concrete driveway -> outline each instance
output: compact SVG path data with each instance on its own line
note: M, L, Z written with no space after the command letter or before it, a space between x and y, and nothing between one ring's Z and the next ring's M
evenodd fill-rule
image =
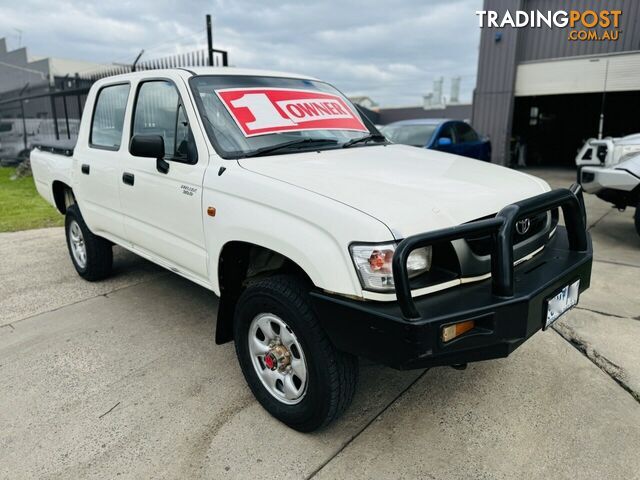
M253 398L237 365L233 345L215 346L213 338L217 300L211 293L117 248L114 278L97 284L84 283L72 270L60 228L0 235L2 294L0 301L0 478L329 478L640 478L640 240L633 229L631 212L619 213L595 198L586 197L595 252L592 286L575 309L553 329L536 335L509 358L470 365L464 372L444 367L427 371L398 372L362 361L360 385L353 405L344 417L324 431L306 435L291 431L265 413ZM533 171L561 187L572 181L572 172Z

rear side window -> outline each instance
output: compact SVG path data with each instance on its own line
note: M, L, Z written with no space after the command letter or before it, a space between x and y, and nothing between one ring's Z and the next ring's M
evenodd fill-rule
M478 135L468 124L461 122L455 124L458 142L464 143L467 142L473 142L478 141Z
M97 98L92 121L90 139L90 146L112 150L117 150L120 148L123 130L125 112L130 86L126 84L103 87L99 92Z

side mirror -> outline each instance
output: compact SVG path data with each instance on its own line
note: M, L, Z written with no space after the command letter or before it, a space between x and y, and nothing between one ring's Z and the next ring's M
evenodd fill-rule
M131 138L129 149L131 155L140 157L155 158L157 170L162 173L168 173L169 169L169 163L164 160L165 152L163 136L158 135L136 135Z
M452 145L453 142L452 142L451 138L447 137L440 137L437 142L438 146L447 146Z

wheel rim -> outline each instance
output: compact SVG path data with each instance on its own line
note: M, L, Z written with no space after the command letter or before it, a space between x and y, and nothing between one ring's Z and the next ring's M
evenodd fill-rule
M81 228L77 222L74 219L69 226L69 241L73 257L79 268L85 269L87 260L86 246Z
M251 323L249 329L248 343L252 364L263 385L271 395L282 403L291 405L299 403L303 399L306 392L308 380L308 370L302 346L291 328L277 315L269 313L263 313L256 316Z

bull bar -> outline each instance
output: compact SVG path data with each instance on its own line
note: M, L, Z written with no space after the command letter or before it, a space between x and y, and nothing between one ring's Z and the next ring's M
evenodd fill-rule
M526 216L557 208L562 208L570 250L583 252L588 250L588 242L585 224L585 212L581 186L574 183L570 189L556 189L509 205L503 208L494 218L476 221L453 227L407 237L398 244L392 262L392 267L397 299L403 315L407 320L421 318L412 296L410 283L406 265L409 256L413 250L439 242L456 240L476 235L491 235L491 265L492 293L499 297L508 298L514 295L513 277L514 260L512 240L516 222Z

